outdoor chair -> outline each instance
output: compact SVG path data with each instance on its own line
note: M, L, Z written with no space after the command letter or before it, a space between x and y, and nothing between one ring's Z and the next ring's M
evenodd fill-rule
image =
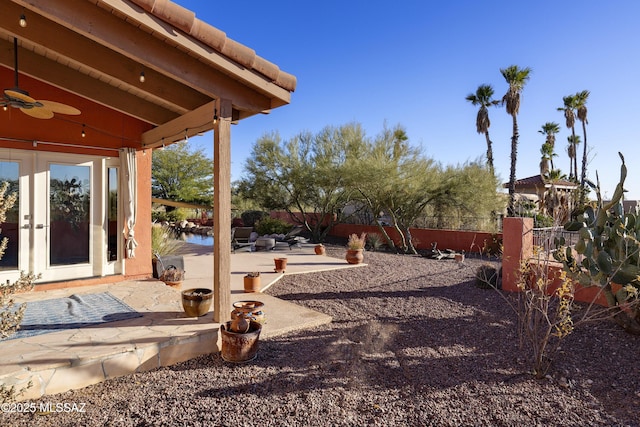
M232 251L235 252L235 250L244 247L251 246L250 237L253 231L253 227L233 227L231 231L231 241Z
M303 231L305 227L297 225L293 227L287 234L280 238L276 237L276 243L287 243L290 250L294 246L301 248L301 241L304 239L300 235Z

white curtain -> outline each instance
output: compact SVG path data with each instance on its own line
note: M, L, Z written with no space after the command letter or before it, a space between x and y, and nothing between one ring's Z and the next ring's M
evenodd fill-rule
M132 148L125 148L123 157L121 155L121 163L125 178L123 189L123 194L125 221L125 226L123 233L126 237L126 254L127 258L135 258L135 250L138 245L135 239L136 209L137 207L137 178L136 151Z

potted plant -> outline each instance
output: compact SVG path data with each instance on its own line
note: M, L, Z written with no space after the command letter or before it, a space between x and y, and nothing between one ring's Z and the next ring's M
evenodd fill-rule
M231 320L232 322L237 319L237 317L241 315L246 316L252 320L264 325L265 323L265 315L263 311L264 303L260 301L250 300L244 301L238 301L233 303L234 310L231 313Z
M179 288L182 284L184 277L185 271L173 265L171 265L164 269L159 279L167 285L175 288Z
M199 317L207 314L212 302L213 293L211 289L203 288L195 288L182 291L182 305L185 312L189 317Z
M286 269L287 263L287 259L286 257L283 257L279 258L274 258L275 266L275 272L282 273L284 273Z
M354 233L349 236L347 244L347 250L345 258L349 264L358 264L362 262L364 258L363 256L363 252L366 242L366 233L362 232L360 236Z
M233 304L234 310L231 316L233 320L227 322L220 327L222 341L221 352L222 359L228 362L240 363L249 361L255 359L257 353L259 336L262 328L262 323L256 320L256 312L259 311L264 304L258 301L241 301Z
M244 292L248 293L259 292L261 289L260 272L249 272L244 277Z
M184 243L176 239L174 231L168 226L155 223L152 226L152 265L154 278L159 278L165 268L169 265L174 265L184 270L184 261L183 256L175 254L180 250Z
M315 245L314 250L316 255L325 255L326 251L326 250L323 244L322 243Z

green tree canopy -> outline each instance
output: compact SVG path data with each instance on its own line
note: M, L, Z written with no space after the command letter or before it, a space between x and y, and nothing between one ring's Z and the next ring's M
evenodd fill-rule
M259 138L245 166L246 177L238 184L238 194L251 198L266 210L279 209L286 210L294 220L302 222L312 234L314 240L321 241L334 223L346 221L348 217L364 213L361 217L374 222L381 213L389 217L401 240L397 246L402 252L416 253L409 229L429 209L442 215L466 216L477 217L491 214L504 208L503 198L498 194L499 182L491 171L477 162L445 169L435 161L423 155L421 148L412 145L403 127L398 125L393 128L385 127L374 139L367 138L359 124L349 124L338 127L329 126L314 135L306 131L285 142L275 132ZM390 247L396 246L382 226L378 223L380 232L386 239ZM304 221L294 214L304 213Z
M350 198L350 187L346 181L350 165L362 153L365 136L360 124L348 124L340 127L326 127L316 135L304 131L287 141L283 141L277 132L266 134L257 141L250 157L245 164L246 177L238 184L242 193L253 199L266 209L280 209L289 212L293 220L302 223L312 235L314 241L322 241L332 224L343 219L343 208ZM303 218L296 216L297 212L303 213Z
M386 128L372 141L367 143L367 150L350 172L354 175L348 180L358 191L360 201L374 216L381 212L387 216L400 237L399 250L403 252L417 253L410 231L426 215L437 216L440 227L470 225L469 220L478 225L478 218L489 219L493 217L493 213L504 209L506 201L498 192L500 183L491 170L480 161L445 168L434 160L424 155L421 148L411 145L405 129L398 125L392 129ZM381 235L386 239L389 246L395 246L382 226L377 222Z
M349 180L358 192L358 197L362 205L376 216L381 212L391 218L392 225L400 236L400 249L404 252L416 253L409 229L433 199L438 183L438 168L434 161L422 155L421 149L411 146L405 130L399 125L392 129L385 127L379 135L367 144L367 150L359 159L355 166L350 170L351 176ZM395 246L383 227L378 223L379 230L391 248Z
M203 150L192 150L186 141L171 145L163 150L154 150L152 162L152 193L153 197L182 202L200 204L211 204L213 192L213 160L206 157Z
M438 228L471 229L480 229L491 230L495 228L495 212L502 212L506 206L508 199L498 191L501 185L498 178L484 167L481 159L459 165L450 165L443 169L438 179L437 191L427 212L436 218Z

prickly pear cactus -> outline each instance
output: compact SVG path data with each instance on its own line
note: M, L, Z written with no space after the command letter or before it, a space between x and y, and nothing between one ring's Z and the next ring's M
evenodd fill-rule
M584 257L579 264L571 247L566 247L563 238L556 239L556 246L560 249L553 254L557 261L562 262L569 276L584 286L600 286L614 315L614 319L627 331L636 334L640 334L640 219L637 212L624 214L622 202L627 171L623 155L619 153L622 162L620 180L610 201L604 204L601 197L599 179L596 186L590 184L597 194L597 206L585 206L584 213L575 221L571 221L564 225L567 230L579 232L580 238L572 249ZM621 289L614 293L611 284L614 283L620 285Z

